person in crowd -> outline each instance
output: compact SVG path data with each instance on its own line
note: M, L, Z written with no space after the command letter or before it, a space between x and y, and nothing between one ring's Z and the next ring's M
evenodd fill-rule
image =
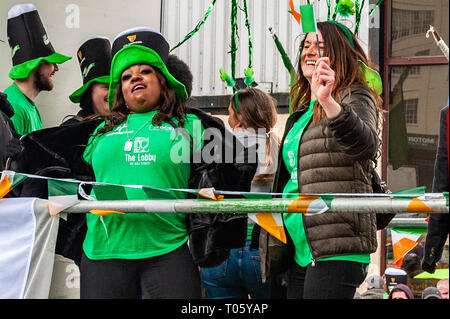
M440 292L442 297L442 299L449 299L449 279L447 278L448 279L443 279L439 280L436 286Z
M380 144L378 133L381 110L381 99L369 83L365 71L370 67L371 63L352 32L347 27L335 22L318 22L318 44L315 33L308 33L301 43L297 80L291 90L294 112L288 119L282 141L273 191L294 198L300 193L372 193L371 174ZM286 298L297 299L307 298L322 299L353 299L356 289L365 280L367 267L370 262L370 254L376 251L377 246L375 214L356 213L328 213L310 216L302 214L283 214L284 222L288 235L288 247L292 254Z
M429 218L427 236L426 235L424 255L422 262L422 269L430 273L434 273L435 271L437 262L441 259L444 247L449 234L449 214L430 214ZM449 106L447 105L440 111L440 124L439 139L435 162L434 169L434 176L432 190L433 192L438 193L449 192L449 166L448 151L449 143L448 139L449 133L449 129L448 125L449 121Z
M252 181L251 192L271 192L278 154L279 140L273 129L277 121L276 102L271 96L255 87L238 90L230 99L228 109L228 123L233 132L245 146L257 145L257 154L258 168ZM223 299L228 298L245 299L249 297L253 299L266 299L270 297L270 280L263 284L261 276L260 258L257 244L258 240L254 241L255 245L251 245L253 236L258 237L259 233L252 220L248 218L247 239L246 247L231 250L229 258L217 267L201 269L201 276L206 295L209 299Z
M17 133L22 136L42 128L42 121L39 111L34 102L38 95L43 91L51 91L54 87L53 77L59 69L58 65L67 61L72 58L56 53L48 37L37 10L33 4L19 4L12 7L8 13L7 31L8 39L11 50L12 62L13 66L9 73L9 77L13 80L12 84L4 90L8 100L14 109L14 115L11 120Z
M364 281L367 283L367 291L361 294L361 299L384 299L385 292L383 288L384 286L384 279L380 276L375 274L370 276Z
M217 123L217 119L187 109L186 102L188 96L184 85L171 75L165 64L170 46L159 32L151 28L133 28L120 33L113 42L109 93L108 100L111 111L93 135L84 153L85 161L91 165L97 181L126 185L145 185L164 189L173 188L181 189L194 188L193 180L200 189L206 178L206 172L196 170L188 154L183 154L181 162L174 161L172 148L177 145L194 153L203 147L202 132L207 123ZM210 249L198 249L198 245L207 245L205 238L192 238L198 228L204 230L204 224L191 228L193 220L185 214L137 214L87 216L88 230L84 241L80 272L80 284L81 298L201 298L201 286L197 260L198 252ZM227 171L213 176L224 185L243 185L241 190L248 190L257 165L220 165L213 166ZM136 190L127 190L127 199L147 199L147 195ZM186 198L185 193L175 192L172 198ZM194 130L197 121L201 123L200 132ZM234 238L217 237L229 242ZM94 196L101 197L94 190Z
M392 288L387 299L414 299L414 296L411 290L407 285L403 284L398 284Z
M394 267L390 267L386 268L384 273L386 286L386 291L389 293L396 285L401 284L407 285L408 283L408 273L404 270L400 268Z
M434 287L428 287L424 289L421 296L422 299L442 299L442 296L438 288Z
M106 116L110 112L107 99L109 88L111 57L111 45L108 38L100 36L95 36L84 42L77 51L77 56L83 80L83 85L71 94L68 98L74 103L79 103L80 110L77 115L67 120L62 124L68 124L85 119L93 115Z
M12 153L7 146L9 145L11 146L10 142L17 134L14 129L14 127L10 119L14 115L14 111L11 105L8 101L6 95L0 91L0 171L5 169L6 159L17 152L20 152L20 144L11 145L19 147L16 151L14 148Z
M193 76L189 67L184 61L174 54L169 54L166 63L167 68L170 73L179 81L185 86L188 97L190 97L192 92L193 80Z

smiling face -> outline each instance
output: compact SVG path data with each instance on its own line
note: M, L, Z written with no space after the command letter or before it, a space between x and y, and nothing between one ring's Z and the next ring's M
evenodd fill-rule
M94 113L99 115L102 116L106 116L110 111L108 106L108 102L107 97L108 99L109 86L108 84L100 83L96 82L92 84L92 94L91 92L92 104Z
M136 64L129 67L122 72L121 79L122 94L130 112L131 113L142 113L150 111L160 104L160 97L162 89L161 84L156 74L156 70L148 64Z
M57 64L45 62L43 62L36 68L33 77L34 75L34 82L35 88L39 91L50 91L54 88L53 77L55 73L59 70Z
M317 42L316 35L313 31L307 34L304 42L303 47L301 54L301 69L304 76L311 83L312 75L315 69L315 63L319 57L317 46ZM318 29L319 44L322 56L323 56L324 44L322 34Z

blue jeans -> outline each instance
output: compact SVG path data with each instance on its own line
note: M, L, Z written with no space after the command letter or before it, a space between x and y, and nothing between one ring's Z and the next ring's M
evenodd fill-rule
M201 276L202 282L205 289L206 296L211 299L227 299L231 298L238 299L247 299L249 294L252 299L265 299L270 298L270 289L271 285L269 280L263 284L261 278L260 257L257 249L250 250L250 240L245 247L238 249L232 249L230 252L230 257L220 265L214 268L201 268Z

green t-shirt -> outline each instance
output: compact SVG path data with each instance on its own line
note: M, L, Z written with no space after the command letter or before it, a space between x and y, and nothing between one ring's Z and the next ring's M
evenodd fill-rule
M24 95L14 82L3 92L7 95L7 99L12 106L14 110L14 115L11 119L15 129L18 134L23 135L30 133L34 131L42 129L42 122L41 117L37 108L35 104Z
M189 152L191 148L197 149L201 144L201 137L203 133L203 128L199 119L194 115L188 113L184 127L193 138L192 142L177 129L165 122L160 126L152 125L151 120L158 111L152 111L147 113L132 114L128 115L128 120L117 126L113 130L95 137L85 150L84 158L93 168L97 181L125 185L144 185L162 188L188 188L188 182L190 175ZM102 217L91 214L87 214L87 222L88 230L83 246L84 251L89 259L109 259L113 258L130 259L142 259L161 255L171 252L186 242L188 238L186 226L186 214L179 213L167 214L143 213L130 213L123 215L113 214ZM126 188L127 199L148 199L147 195L140 189ZM128 139L134 141L130 151L123 150ZM185 199L185 193L175 192L176 199Z
M287 169L290 174L290 178L285 186L283 190L283 198L296 198L299 191L297 170L298 168L298 156L299 144L304 130L312 118L314 101L310 102L308 109L296 122L286 136L284 141L282 153L283 161ZM286 228L293 241L295 248L294 260L300 267L305 267L311 263L313 258L307 239L303 223L303 215L299 213L284 213L283 217ZM359 262L364 263L370 263L370 254L363 254L361 255L348 255L324 258L317 261L336 260L342 260ZM289 195L291 193L296 195Z

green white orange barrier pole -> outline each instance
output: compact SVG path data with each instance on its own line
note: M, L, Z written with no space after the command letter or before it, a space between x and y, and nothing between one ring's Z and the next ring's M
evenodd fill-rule
M116 212L127 213L232 213L242 214L268 212L273 213L303 213L307 214L356 212L361 213L449 213L448 201L444 195L439 193L430 193L415 197L399 197L395 196L377 197L334 197L330 195L319 196L315 195L301 195L294 199L279 198L271 199L226 199L216 200L198 199L176 200L119 200L97 201L82 200L63 211L69 213L84 213L95 210L112 213ZM45 207L49 201L38 199L36 206Z

